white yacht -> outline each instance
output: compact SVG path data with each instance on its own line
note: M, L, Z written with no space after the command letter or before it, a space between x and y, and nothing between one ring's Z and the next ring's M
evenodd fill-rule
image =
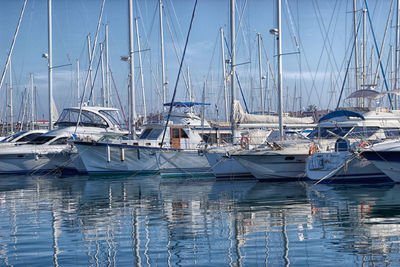
M325 152L316 153L307 159L306 169L307 177L318 182L340 183L347 182L376 182L378 183L391 181L386 175L369 161L360 154L371 145L386 139L398 136L400 131L399 111L393 111L389 112L384 109L373 109L362 112L359 112L352 117L348 117L336 118L331 116L328 121L320 125L327 125L330 123L334 128L321 127L320 137L336 136L337 138L334 145L327 146ZM339 114L340 110L335 112Z
M68 141L74 139L97 140L102 136L106 134L127 134L122 129L118 119L118 110L113 108L95 107L83 106L81 112L79 107L65 108L55 124L56 129L43 134L30 141L26 144L8 147L0 151L0 174L11 174L46 173L59 170L66 172L70 171L75 172L85 172L73 145Z
M384 173L391 179L396 183L400 183L400 143L399 138L395 140L389 140L379 143L373 145L367 149L363 151L361 155L367 159L375 165L378 169Z
M234 158L251 171L254 176L261 180L290 179L306 178L306 159L311 168L307 168L307 177L313 179L318 179L310 172L317 170L311 162L314 158L319 161L321 153L317 152L329 152L340 149L347 150L347 142L338 141L338 139L345 139L352 143L362 144L362 140L375 141L384 139L392 135L399 134L400 124L398 118L400 114L396 112L388 112L382 109L371 109L362 108L353 110L340 110L332 112L320 119L317 127L307 136L308 140L301 139L288 141L287 140L267 143L264 147L260 147L250 151L242 151L231 154ZM325 176L321 174L320 179ZM346 164L342 166L346 168Z
M75 144L86 169L90 175L96 175L119 174L125 175L140 174L154 174L159 172L163 177L182 176L196 176L213 175L208 162L205 156L198 152L199 144L203 142L203 139L211 138L216 131L210 127L207 121L203 120L197 115L191 112L189 108L199 103L187 102L185 103L177 102L173 105L186 109L184 111L172 112L170 118L167 129L165 113L163 123L151 124L147 124L141 134L137 139L121 139L103 138L96 142L85 142L81 141L75 142Z

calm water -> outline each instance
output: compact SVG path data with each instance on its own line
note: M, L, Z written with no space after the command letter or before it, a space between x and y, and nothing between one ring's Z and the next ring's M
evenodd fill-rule
M400 185L375 186L351 185L314 185L303 183L262 183L251 181L177 180L163 180L158 177L131 177L127 178L51 177L12 176L0 178L0 265L59 266L267 266L336 266L363 265L367 266L400 265Z

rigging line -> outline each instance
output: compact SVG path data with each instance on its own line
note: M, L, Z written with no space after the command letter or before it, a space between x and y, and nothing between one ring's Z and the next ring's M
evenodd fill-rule
M94 91L95 83L99 68L101 64L100 65L101 61L100 59L99 59L96 70L95 75L93 79L94 82L93 83L91 86L90 94L88 98L89 103L92 98L93 96L94 98Z
M219 38L220 40L219 35L220 35L219 30L217 32L216 39L214 43L214 46L210 62L208 70L206 77L206 80L207 82L211 74L212 70L212 63L214 59L216 48L218 44ZM220 63L221 62L217 63L220 64ZM224 78L225 80L225 77Z
M129 128L127 119L126 118L124 109L121 101L117 87L114 79L113 72L111 71L111 67L109 64L109 70L110 74L114 87L115 93L116 91L118 101L120 106L124 121L127 128Z
M359 28L361 23L361 21L360 19L357 29L357 34L354 39L353 41L353 45L351 51L347 66L344 79L343 80L342 86L338 100L337 105L335 110L338 110L342 96L344 90L347 77L351 62L351 60L350 60L352 57L356 43L356 39L359 32Z
M19 19L17 25L12 42L8 55L5 67L2 74L0 82L0 88L2 88L2 87L7 69L9 64L16 40L22 20L24 13L25 8L26 6L27 0L24 0L23 6L21 11Z
M327 46L327 43L331 44L328 35L329 37L329 34L332 23L335 13L337 1L336 2L335 7L333 11L329 22L328 28L327 30L321 18L322 17L319 6L315 0L312 1L315 13L318 14L317 19L318 25L321 33L323 37L323 45L320 56L318 60L318 61L315 74L313 75L312 90L315 90L319 98L319 101L321 101L321 94L318 94L319 90L316 90L315 84L316 76L321 64L324 52L326 52L328 56L328 62L332 62L331 61L331 57L329 56L330 52ZM336 63L336 60L334 60L337 71L340 74L338 67ZM312 92L309 92L309 99ZM332 49L330 44L329 48L331 48Z
M372 24L370 15L368 7L367 2L368 1L364 0L365 6L367 10L368 19L370 24L371 30L373 37L377 54L378 54L379 59L379 63L384 80L385 86L387 91L389 91L389 90L386 78L385 73L383 69L382 63L380 59L381 59L381 55L379 49L377 45L377 43L374 30L373 31L373 26ZM390 94L388 94L388 97L390 104L392 110L393 108L392 100ZM392 4L393 4L393 0L392 0ZM382 48L383 50L383 47Z
M183 52L182 58L180 62L180 66L177 77L172 98L171 103L169 110L165 127L163 133L162 142L161 140L160 148L162 148L163 144L165 138L166 130L168 126L169 121L173 106L173 105L175 98L180 75L182 70L182 67L184 60L189 39L190 34L192 27L193 22L196 8L197 6L197 1L199 0L195 0L195 2L188 32L186 39L185 46Z
M287 14L289 18L289 23L291 27L289 27L290 30L292 35L293 35L295 43L295 45L298 51L300 52L300 48L298 43L297 40L295 32L295 28L293 20L293 16L292 16L288 1L289 0L285 0L286 5Z
M91 68L93 62L95 50L97 45L97 40L101 24L101 22L103 14L105 2L105 0L102 0L102 3L99 18L96 33L95 38L95 42L94 40L91 56L89 62L89 69ZM87 87L90 75L90 71L88 71L86 77L84 86L80 103L79 112L76 126L74 131L76 134L77 129L79 125L82 113L82 108Z
M249 112L245 98L241 85L239 79L237 72L236 70L235 72L235 76L237 80L239 86L239 90L240 89L243 101L244 102L247 113L249 113ZM227 49L227 51L229 55L229 57L231 57L231 53L230 48L227 43L227 39L226 41L225 35L224 38ZM238 65L237 63L236 65Z
M241 14L240 15L238 27L236 32L235 41L234 47L235 46L236 46L237 41L236 40L239 40L236 37L237 37L240 31L242 24L243 19L244 17L244 13L246 9L247 5L247 0L245 0L242 10ZM238 5L235 5L237 13L239 14L239 9Z
M169 22L168 18L169 17L165 16L165 20L170 34L173 46L176 58L178 62L178 64L180 64L179 59L180 61L177 49L171 28ZM187 79L185 75L185 73L184 71L182 75L183 77L185 86L188 94L189 94L189 87Z
M274 86L276 91L278 90L277 88L277 84L275 78L274 72L271 66L271 64L269 58L267 54L266 48L264 42L261 42L265 56L267 60L267 62L268 68L272 78ZM263 38L261 35L261 39Z

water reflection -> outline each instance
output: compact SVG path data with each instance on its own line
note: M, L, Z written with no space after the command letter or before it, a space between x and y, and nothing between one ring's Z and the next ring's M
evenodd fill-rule
M0 178L0 265L43 265L66 266L71 265L108 266L123 265L146 266L228 265L233 266L264 265L268 266L311 265L347 265L394 264L399 263L400 208L400 185L381 186L349 185L314 185L303 183L261 183L254 181L216 181L212 179L164 180L157 176L135 177L114 177L92 178L81 176L64 178L44 176L14 176Z

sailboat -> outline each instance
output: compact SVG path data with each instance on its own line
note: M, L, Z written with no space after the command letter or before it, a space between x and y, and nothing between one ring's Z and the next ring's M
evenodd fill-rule
M283 126L284 122L283 113L282 85L281 36L281 1L277 0L277 28L269 31L276 36L277 45L278 77L278 110L279 134L280 140L272 143L266 142L266 143L251 150L236 151L229 154L233 158L243 166L245 166L258 180L293 179L298 179L304 177L304 169L305 161L308 156L309 149L313 144L313 142L309 140L284 140L284 133Z

